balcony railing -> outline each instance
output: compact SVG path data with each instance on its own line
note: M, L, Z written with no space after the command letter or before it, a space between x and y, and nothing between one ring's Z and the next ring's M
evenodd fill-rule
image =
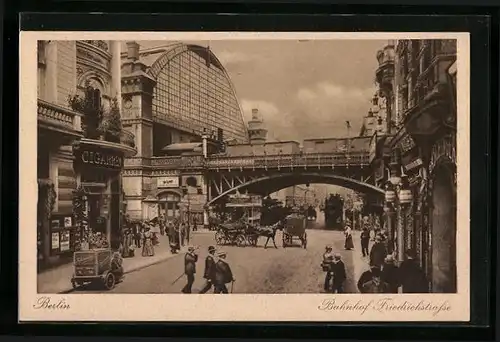
M58 105L39 99L38 100L37 108L38 116L38 121L49 128L52 128L58 130L65 130L69 133L78 135L82 134L81 129L81 115L67 108L62 107Z

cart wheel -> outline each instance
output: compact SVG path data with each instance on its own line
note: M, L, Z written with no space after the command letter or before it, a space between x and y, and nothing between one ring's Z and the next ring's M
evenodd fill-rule
M105 277L104 280L104 284L107 290L110 290L114 288L116 282L115 277L113 273L109 272Z
M216 243L217 245L221 245L224 244L225 240L223 235L220 231L216 232L215 237Z
M238 235L236 238L236 245L239 247L245 247L246 245L246 238L242 235Z

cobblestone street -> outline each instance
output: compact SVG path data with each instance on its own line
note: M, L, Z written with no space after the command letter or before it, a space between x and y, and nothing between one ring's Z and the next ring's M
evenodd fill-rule
M282 248L281 233L277 233L276 242L278 248L270 247L264 249L265 238L260 239L257 247L218 246L228 253L229 262L236 280L233 289L233 293L323 293L324 274L320 265L326 243L332 245L335 252L339 252L346 266L347 279L344 285L345 293L357 293L356 284L357 278L366 263L361 259L359 248L349 251L343 249L344 237L342 232L313 229L308 229L308 249L300 249L298 241L296 247ZM128 274L121 283L117 284L111 293L180 293L186 281L184 277L173 283L183 272L183 253L162 262ZM197 293L204 283L202 277L204 265L204 260L207 254L207 246L215 244L213 233L196 234L191 243L201 246L195 282L193 286L193 293ZM94 293L102 290L80 289L75 293ZM355 234L355 244L360 242Z

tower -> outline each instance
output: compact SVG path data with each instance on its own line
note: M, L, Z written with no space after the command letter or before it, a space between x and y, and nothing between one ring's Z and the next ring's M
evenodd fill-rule
M248 123L248 129L250 141L251 144L263 144L266 142L267 134L267 129L265 129L263 124L263 120L260 116L258 110L254 108L252 111L252 119Z

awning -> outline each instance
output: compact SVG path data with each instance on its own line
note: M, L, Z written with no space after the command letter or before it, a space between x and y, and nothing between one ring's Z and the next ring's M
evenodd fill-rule
M200 142L193 142L189 143L176 143L168 145L162 148L162 151L191 151L198 147L201 147L202 143Z

